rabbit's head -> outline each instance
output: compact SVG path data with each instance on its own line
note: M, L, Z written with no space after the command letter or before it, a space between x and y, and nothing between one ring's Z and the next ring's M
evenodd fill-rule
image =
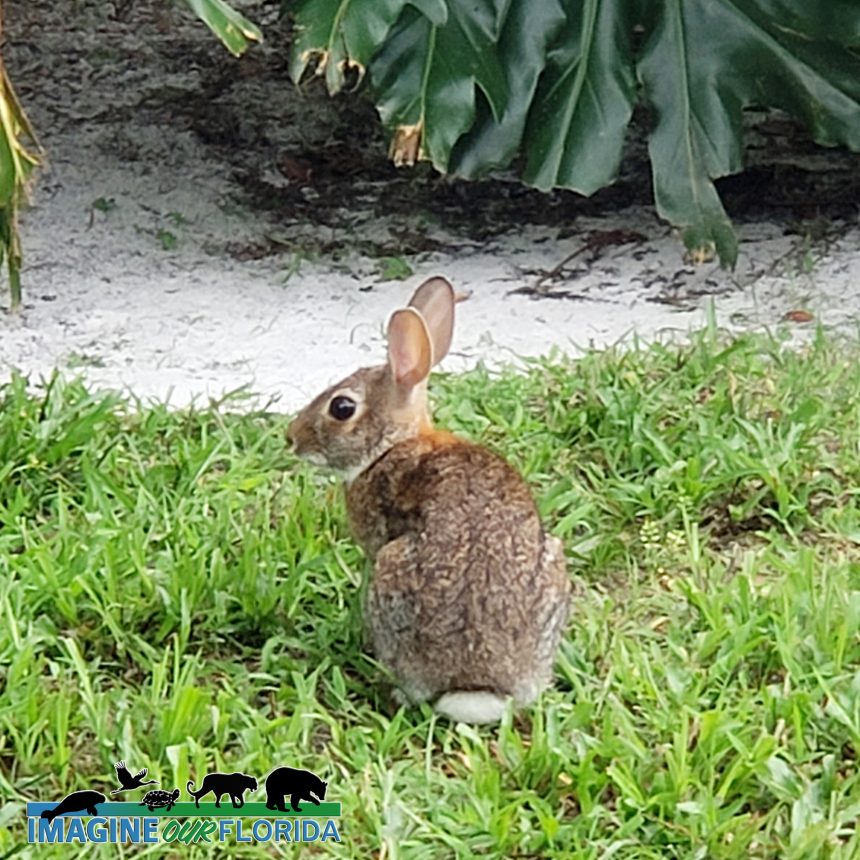
M393 313L388 323L388 359L386 364L359 370L324 391L299 413L289 426L287 434L296 454L311 463L333 469L351 481L394 445L432 429L426 399L426 386L431 367L443 359L450 347L453 330L455 297L451 284L444 278L434 276L417 289L408 306Z

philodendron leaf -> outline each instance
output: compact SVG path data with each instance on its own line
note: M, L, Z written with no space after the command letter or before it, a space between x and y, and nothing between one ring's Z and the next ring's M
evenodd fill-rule
M334 95L346 82L345 72L351 68L357 72L359 81L363 78L370 60L386 39L391 28L400 16L409 0L299 0L292 5L295 27L290 72L295 81L299 80L311 62L315 60L318 74L324 74L329 92ZM447 8L443 0L413 0L412 5L421 10L426 19L439 27L447 20Z
M461 176L478 176L490 167L507 165L522 142L526 158L523 173L524 181L545 191L560 186L588 195L613 181L618 171L626 129L635 103L634 57L631 42L633 14L628 0L549 0L537 4L516 0L510 5L498 48L505 61L509 96L498 123L485 111L476 128L459 143L454 167Z
M521 144L539 80L548 62L548 52L556 37L568 21L561 4L555 0L547 0L530 5L520 2L512 2L504 18L497 44L497 51L502 58L508 96L501 111L493 112L485 100L478 101L476 121L472 129L457 142L449 166L451 171L468 178L479 176L494 168L504 168L511 162Z
M498 0L471 0L467 3L449 3L447 19L439 25L415 8L407 8L370 65L371 85L377 95L376 102L384 123L395 130L391 153L396 163L410 163L415 160L415 147L410 145L417 136L419 158L430 160L438 170L447 171L451 151L459 138L473 125L476 111L476 88L480 89L494 117L500 116L508 99L506 75L497 48L502 19L499 7L509 5Z
M523 180L539 188L566 187L588 194L612 182L618 171L625 131L638 95L653 109L654 124L648 141L658 213L680 228L694 259L704 260L716 255L726 264L734 264L738 243L712 181L742 168L742 113L745 106L780 107L803 120L817 142L860 148L860 1L844 0L622 0L294 0L297 35L293 50L293 74L297 79L315 57L332 93L343 87L350 66L367 80L384 122L392 133L392 156L397 164L427 158L438 168L472 178L520 159Z
M558 48L551 53L534 100L526 132L526 163L523 176L526 182L543 190L559 187L572 189L587 195L611 183L616 176L621 158L625 130L630 120L635 100L635 80L631 40L634 17L629 0L564 0L568 22Z
M259 28L223 0L185 0L192 10L212 31L222 42L229 51L236 56L242 55L252 41L258 42L262 40L262 35Z
M662 0L653 6L656 14L637 69L646 94L658 117L648 145L653 168L655 201L660 214L683 229L685 243L696 258L703 259L716 253L724 264L734 265L738 243L712 181L742 168L742 109L750 104L780 107L804 121L819 144L842 143L860 150L860 58L845 45L846 32L824 35L826 13L815 4L792 0ZM854 12L854 40L860 30L860 8ZM817 28L820 36L814 40L805 34ZM843 24L850 17L844 3L842 9Z

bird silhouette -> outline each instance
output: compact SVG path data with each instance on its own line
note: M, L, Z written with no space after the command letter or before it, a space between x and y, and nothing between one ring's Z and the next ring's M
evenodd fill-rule
M146 767L133 776L126 767L124 761L120 761L115 764L116 775L121 784L118 788L111 791L111 795L130 790L136 789L148 784L157 784L157 780L142 781L149 771Z

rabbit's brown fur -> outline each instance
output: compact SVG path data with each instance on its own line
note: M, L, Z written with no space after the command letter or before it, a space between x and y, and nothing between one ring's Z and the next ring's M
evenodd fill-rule
M389 327L389 365L360 370L316 398L293 422L288 433L299 455L347 474L346 504L352 532L375 564L364 613L373 652L392 671L402 691L412 701L436 700L437 709L453 717L479 722L499 718L506 698L527 705L551 679L553 660L566 623L570 589L561 542L545 533L528 486L512 467L490 451L432 427L426 409L425 383L431 365L447 352L453 321L453 291L447 282L435 278L419 289L409 310L398 312ZM357 404L354 417L337 421L329 412L334 398L347 396Z

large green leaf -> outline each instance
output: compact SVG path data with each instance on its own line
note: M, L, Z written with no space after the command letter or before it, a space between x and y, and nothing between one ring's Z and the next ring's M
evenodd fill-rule
M497 49L506 62L509 96L500 121L485 114L457 148L455 168L460 175L473 178L493 167L507 165L522 142L525 153L524 180L542 190L563 186L589 195L614 180L621 158L625 132L635 103L634 57L631 42L633 13L627 0L559 0L532 4L513 1Z
M345 85L347 69L356 69L360 81L364 76L368 63L386 39L391 28L401 15L409 0L301 0L293 5L296 28L292 50L291 75L297 81L312 61L316 61L317 73L325 75L328 88L333 95ZM441 26L447 18L447 8L443 0L426 0L412 4L420 8L428 21Z
M429 159L438 170L446 171L451 151L458 140L473 124L476 107L476 87L480 88L495 117L503 110L507 99L505 71L495 47L500 27L499 3L492 0L471 0L466 11L463 4L450 4L446 22L440 26L433 23L416 9L408 9L371 65L372 84L378 94L377 105L384 122L389 126L423 129L420 157ZM417 51L412 48L416 42L421 46Z
M749 105L780 107L804 121L816 142L860 148L860 1L851 0L812 3L805 0L412 0L301 0L293 5L298 32L292 70L298 78L313 57L318 57L332 93L344 86L344 70L354 65L367 79L385 125L392 131L394 160L406 164L418 157L431 160L437 168L473 177L520 159L523 179L539 188L565 187L588 194L611 182L617 173L625 132L637 95L645 101L655 119L649 142L656 205L661 215L683 229L686 244L701 259L716 252L725 263L733 264L737 249L735 237L712 180L742 168L742 110ZM633 34L639 28L641 48L634 49Z
M665 0L653 6L656 13L637 68L648 100L658 117L648 146L653 167L655 200L660 214L684 229L685 243L704 258L714 249L723 261L733 265L737 251L737 242L712 180L739 171L742 166L742 109L748 105L778 106L804 121L819 144L843 143L860 150L860 61L844 43L852 31L827 33L826 15L811 4L778 0ZM860 28L860 3L853 11L854 41ZM845 4L841 4L841 19L846 26L851 20ZM812 39L806 34L818 31L819 37Z
M559 186L590 194L614 180L621 159L624 136L635 103L635 79L631 41L633 16L627 0L565 0L568 22L563 40L551 55L537 92L526 132L526 153L525 180L544 191Z
M464 177L477 177L492 168L507 166L520 147L539 79L549 60L548 53L555 38L568 21L560 2L547 0L529 6L524 3L513 3L505 16L496 49L501 57L507 59L503 64L508 96L501 110L492 111L485 100L479 100L476 120L472 129L457 142L449 166L452 171Z

